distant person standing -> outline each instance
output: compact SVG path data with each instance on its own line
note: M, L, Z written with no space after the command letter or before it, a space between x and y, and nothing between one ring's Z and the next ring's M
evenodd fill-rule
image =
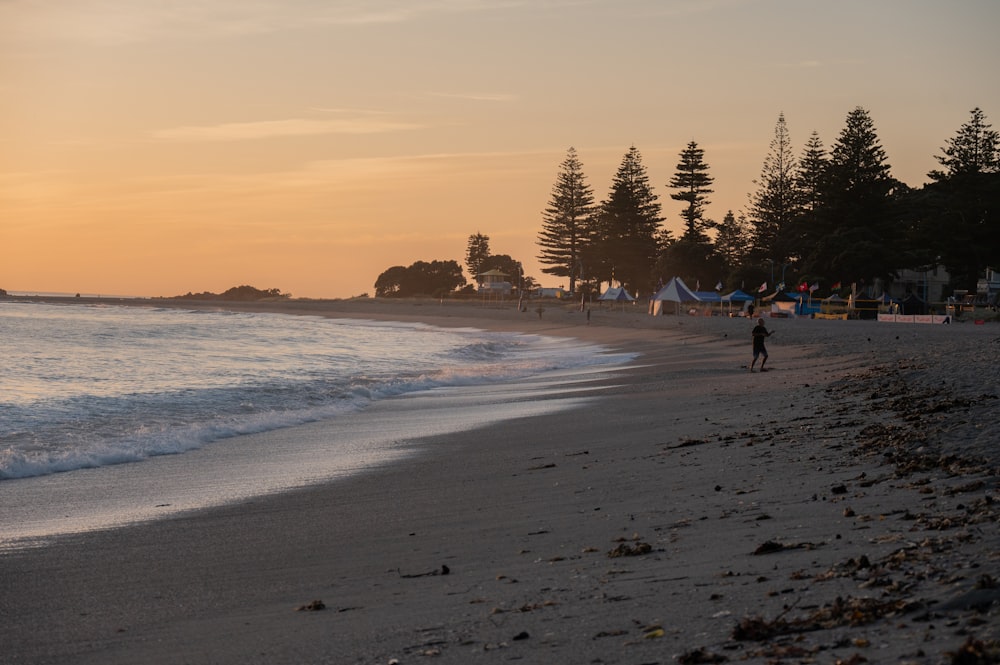
M747 314L748 318L753 318L755 311L755 306L752 302L748 305L747 310Z
M765 327L763 318L758 318L757 325L752 329L753 359L749 369L752 373L758 357L762 357L760 368L761 373L767 371L764 366L768 358L768 354L764 340L772 334Z

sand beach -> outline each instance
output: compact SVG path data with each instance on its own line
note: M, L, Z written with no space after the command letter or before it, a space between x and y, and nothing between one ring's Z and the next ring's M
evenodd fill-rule
M127 528L69 536L43 548L0 552L0 661L7 663L241 663L722 663L1000 663L999 382L1000 327L995 323L938 325L768 319L769 373L749 372L751 322L741 317L650 316L631 307L593 308L589 317L571 304L546 304L542 312L468 302L351 300L260 303L127 302L134 306L210 307L399 321L570 337L640 354L629 366L597 375L582 388L587 406L408 442L416 454L363 475ZM366 412L373 420L394 409L390 398Z

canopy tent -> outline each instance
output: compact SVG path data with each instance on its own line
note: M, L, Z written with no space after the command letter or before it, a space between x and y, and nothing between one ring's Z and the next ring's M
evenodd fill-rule
M622 303L622 308L624 311L624 302L635 302L635 298L630 295L624 287L609 287L597 300L601 301L620 302Z
M800 302L801 298L801 295L797 293L791 293L784 291L777 291L769 295L761 298L762 302Z
M729 293L720 296L721 301L724 305L728 304L728 310L731 317L735 305L737 310L744 310L748 303L752 303L756 301L756 297L741 290L737 289Z
M698 301L705 302L721 302L722 300L721 296L718 292L712 291L695 291L694 294Z
M690 302L699 302L698 298L686 285L680 277L674 277L658 291L652 298L650 304L650 314L655 315L653 316L662 314L662 303L665 301L677 303ZM679 313L679 306L677 310Z
M751 302L755 301L755 297L738 289L730 293L720 297L723 302Z
M624 287L609 287L602 295L598 297L598 300L605 301L628 301L630 302L636 299L630 295Z

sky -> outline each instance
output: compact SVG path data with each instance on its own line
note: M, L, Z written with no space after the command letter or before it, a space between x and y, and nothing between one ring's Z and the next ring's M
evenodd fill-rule
M666 218L665 226L679 235L681 207L667 186L684 147L693 140L702 148L715 187L705 214L713 220L745 208L783 112L797 156L814 130L829 149L855 107L868 109L894 176L915 188L925 183L943 147L977 107L999 128L1000 1L990 0L438 0L0 0L0 288L12 291L165 297L249 285L311 299L374 295L374 281L389 267L421 261L463 260L470 234L486 234L493 254L510 254L544 287L566 286L566 279L541 273L537 237L562 161L574 146L598 201L604 199L628 148L637 147Z

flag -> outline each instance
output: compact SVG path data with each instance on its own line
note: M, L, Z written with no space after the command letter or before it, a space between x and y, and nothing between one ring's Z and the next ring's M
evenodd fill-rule
M696 280L696 291L700 291L700 280Z
M716 283L715 290L717 291L721 291L723 287L723 283L720 281Z
M766 282L762 283L758 290L759 293L764 293L767 289L767 282L765 281Z
M802 282L798 287L798 291L801 292L806 292L809 288L809 286L807 282Z
M837 290L841 288L841 283L842 282L838 281L831 286L831 290Z
M782 282L780 282L776 288L776 291L781 291L785 290L785 284L782 280Z
M810 286L809 287L809 292L812 293L819 289L819 285L817 281Z

